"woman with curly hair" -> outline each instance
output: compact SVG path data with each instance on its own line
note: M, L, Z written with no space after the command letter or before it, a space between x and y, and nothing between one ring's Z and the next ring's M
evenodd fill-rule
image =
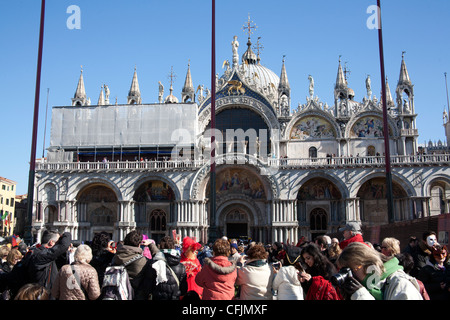
M301 258L303 263L306 267L305 271L313 277L316 276L322 276L325 280L330 280L331 278L337 271L336 267L331 263L327 257L322 254L318 246L313 243L311 243L304 247L301 254Z
M335 266L326 256L322 254L320 249L315 243L311 243L303 248L301 256L302 261L305 266L305 272L301 273L300 278L303 288L306 293L306 297L305 300L342 300L340 295L333 286L330 281L331 277L337 272L337 268Z

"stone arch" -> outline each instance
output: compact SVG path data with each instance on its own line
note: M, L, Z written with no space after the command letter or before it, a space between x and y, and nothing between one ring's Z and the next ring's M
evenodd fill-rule
M273 130L278 129L279 131L280 126L277 118L273 111L270 107L256 99L252 97L246 96L233 96L231 97L224 97L216 99L216 108L215 110L217 114L226 109L233 108L244 108L249 109L254 112L262 118L265 122L269 128L271 132L271 136L273 136ZM207 106L202 109L199 113L199 132L203 133L210 122L211 116L211 107L209 103Z
M76 197L77 221L83 225L78 227L80 232L85 234L80 238L85 238L88 234L88 232L92 232L94 229L98 231L105 230L111 231L119 220L119 200L117 195L114 190L108 184L92 182L81 188Z
M79 183L75 184L68 194L72 195L73 199L77 201L77 198L80 194L82 190L83 190L87 187L94 185L103 185L113 191L117 198L117 201L122 201L123 199L123 195L121 191L116 184L115 184L109 180L105 179L101 177L97 177L93 176L95 177L84 177Z
M430 215L437 215L445 213L448 213L449 209L450 197L450 178L439 175L434 177L428 181L424 187L425 189L425 195L430 198L429 207L430 205Z
M277 182L270 173L271 173L271 168L257 158L247 154L248 161L242 165L223 164L216 167L216 172L225 167L247 168L256 175L260 177L265 187L267 200L269 200L278 197L279 193L279 187ZM209 185L210 175L210 164L208 163L198 170L196 174L193 176L191 186L189 193L191 199L203 199L209 191L207 187ZM220 156L216 158L216 163L226 162L224 158Z

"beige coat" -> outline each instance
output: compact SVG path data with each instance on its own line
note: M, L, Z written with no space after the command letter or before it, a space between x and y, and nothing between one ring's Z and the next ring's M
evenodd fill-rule
M98 275L95 269L90 264L75 262L74 264L76 272L79 276L82 286L86 292L86 296L78 285L75 276L73 275L71 265L67 264L62 267L59 272L56 280L52 287L52 295L55 299L62 300L96 300L100 295L100 289L98 279Z

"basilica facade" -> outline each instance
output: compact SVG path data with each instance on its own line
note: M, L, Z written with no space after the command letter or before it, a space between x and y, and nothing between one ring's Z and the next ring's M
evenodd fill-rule
M374 226L388 223L386 192L384 129L382 99L377 99L372 93L370 78L366 79L367 94L362 101L354 101L355 94L348 84L345 72L339 58L333 101L328 104L314 94L314 79L309 76L309 95L305 104L293 105L284 58L279 73L264 67L259 56L252 49L252 43L249 35L243 54L239 54L239 44L236 36L231 43L231 59L224 62L223 74L216 76L215 130L211 130L211 92L200 85L194 86L189 64L180 100L176 97L171 85L167 96L161 83L158 103L146 104L142 101L136 69L133 76L126 104L110 104L108 87L102 87L97 105L87 99L82 71L71 105L52 108L51 140L46 159L37 162L33 214L33 233L37 241L45 228L71 232L74 239L89 241L97 232L106 231L117 241L122 240L129 231L136 229L156 240L166 235L192 236L201 241L209 241L210 226L216 226L218 236L248 237L265 243L288 240L295 242L302 236L311 239L320 234L334 233L348 221L360 221L363 226ZM418 152L414 87L403 56L394 98L386 81L387 119L392 173L393 215L394 221L406 221L450 212L450 154L423 154ZM211 148L215 148L216 180L214 190L210 187ZM211 213L210 198L211 191L216 195L216 212ZM216 144L211 144L211 133L216 136Z

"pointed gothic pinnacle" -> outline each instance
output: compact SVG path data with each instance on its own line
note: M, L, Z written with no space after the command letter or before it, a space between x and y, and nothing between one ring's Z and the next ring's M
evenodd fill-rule
M187 73L186 76L184 85L182 91L185 92L189 91L193 91L194 89L191 73L190 68L190 60L189 60Z
M282 66L282 68L280 78L279 87L282 88L290 88L290 87L287 75L285 64L285 55L283 55Z
M81 68L80 77L78 82L76 91L74 97L76 99L86 99L86 95L84 83L83 74L83 69L81 65Z
M406 65L405 63L404 56L406 52L404 50L402 53L402 58L400 74L399 78L398 85L404 84L411 85L411 80L410 80Z

